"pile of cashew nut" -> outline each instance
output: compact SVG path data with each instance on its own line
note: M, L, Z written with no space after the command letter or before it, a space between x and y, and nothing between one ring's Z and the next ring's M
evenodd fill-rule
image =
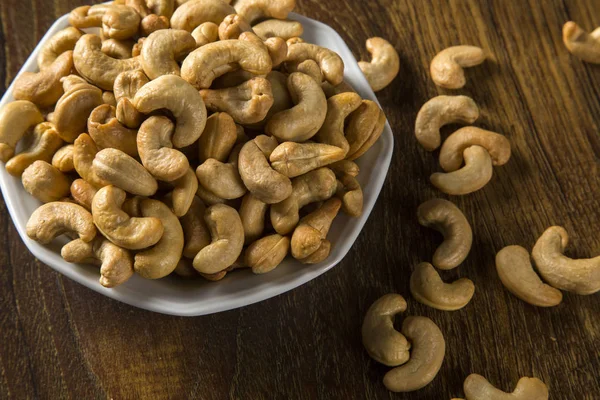
M44 244L63 234L73 239L62 248L61 255L67 262L100 264L100 283L109 288L123 283L135 273L147 279L158 279L174 273L184 277L201 276L212 281L222 279L230 270L246 267L258 275L273 270L289 255L304 264L320 263L328 257L334 244L326 237L339 211L355 217L363 213L363 192L357 177L360 167L354 162L371 148L383 131L387 118L375 102L362 99L344 80L344 62L336 52L302 40L303 24L287 19L296 1L237 0L232 3L221 0L116 0L111 3L76 8L68 15L71 26L55 34L43 47L38 58L39 73L23 73L15 80L13 94L16 100L0 109L0 157L9 173L20 178L26 191L44 204L31 215L27 225L27 236ZM399 58L392 45L378 37L366 42L373 61L359 64L375 91L387 86L399 72Z

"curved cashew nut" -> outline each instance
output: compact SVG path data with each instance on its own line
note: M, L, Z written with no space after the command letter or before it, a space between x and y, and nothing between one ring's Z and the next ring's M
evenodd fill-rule
M569 238L565 229L558 226L554 226L547 229L538 240L533 248L532 255L539 273L549 284L558 289L569 291L582 295L592 294L600 291L600 256L589 259L571 259L562 254L568 244Z
M73 51L66 51L56 58L54 62L39 72L35 73L29 72L24 72L15 79L14 84L13 95L16 100L27 100L32 102L41 107L48 107L54 105L63 94L63 88L60 79L70 74L73 66Z
M7 162L14 154L17 144L28 129L44 121L43 117L36 105L29 101L23 100L19 100L8 103L0 109L0 161Z
M293 179L292 182L292 193L285 200L273 205L270 210L270 214L271 222L276 232L282 235L286 235L294 229L298 223L300 209L306 205L311 203L328 199L332 197L337 187L335 175L330 169L323 167Z
M353 177L359 176L360 169L358 165L354 161L346 160L341 160L328 165L328 167L334 171L338 177L345 175L349 175Z
M14 176L21 176L24 170L35 161L40 160L50 162L54 154L61 146L63 142L51 123L44 122L36 126L31 134L26 136L27 142L24 149L8 161L5 166L7 172Z
M291 241L291 252L293 257L297 259L305 259L317 251L321 247L322 243L326 238L331 226L341 207L341 201L336 198L331 198L324 203L321 207L302 218L293 233Z
M430 69L430 73L433 80L436 85L447 89L458 89L463 87L466 82L465 74L463 68L475 66L481 64L486 58L486 54L481 48L474 46L461 45L449 47L443 50L436 55L431 62Z
M272 61L273 68L279 67L287 58L287 53L288 47L286 42L284 39L277 37L272 37L274 38L269 38L264 41L264 45L265 45L268 51Z
M479 109L476 103L470 97L462 96L438 96L431 99L422 106L417 116L415 127L415 136L423 148L428 151L432 151L438 148L441 143L440 128L446 124L455 123L463 123L470 124L476 121L479 116Z
M77 234L80 239L86 242L90 242L96 235L96 228L94 225L91 214L81 206L72 203L64 202L51 202L38 207L30 217L26 225L26 230L28 237L43 244L49 243L55 238L65 233L71 232Z
M98 190L94 186L83 179L76 179L71 183L70 190L71 196L75 201L77 203L85 208L89 211L91 211L93 199Z
M460 209L449 201L443 199L435 198L421 204L417 211L418 220L421 225L427 227L437 230L444 236L444 241L436 250L433 257L433 264L438 268L446 270L454 268L461 264L468 255L472 244L472 231L469 223Z
M345 136L344 129L346 118L353 112L361 106L362 100L358 94L354 93L340 93L327 99L327 111L325 121L315 137L316 141L338 147L343 150L345 156L349 150L350 146Z
M309 76L313 79L319 84L322 85L323 79L323 75L320 67L317 62L311 59L308 59L299 63L286 63L286 70L290 73L297 72L301 72Z
M134 195L147 196L151 196L155 194L158 188L157 182L154 178L136 159L117 149L108 148L102 150L97 153L93 161L92 167L97 176L105 181Z
M273 115L285 110L290 109L293 105L292 99L288 90L287 85L288 76L278 71L273 70L265 77L271 85L271 90L273 98L273 104L268 111L266 117L261 121L255 124L250 125L249 128L254 129L263 129Z
M236 199L244 196L247 190L241 177L237 167L231 163L223 163L213 159L209 159L196 168L196 174L201 185L205 188L219 197L227 200Z
M200 47L218 40L218 32L219 26L212 22L205 22L196 27L191 33L194 38L196 42L196 46Z
M57 150L52 157L52 161L51 164L60 171L65 173L75 171L73 156L74 150L74 144L69 144L57 149Z
M238 14L232 14L227 16L226 16L220 24L218 30L218 35L220 40L238 39L240 35L244 32L252 31L252 28L248 22L244 18L244 17Z
M101 51L101 38L92 34L85 34L78 40L74 49L73 58L75 67L80 75L90 82L104 90L112 90L116 78L120 73L141 68L140 57L135 57L121 60L110 57Z
M406 364L395 368L385 374L383 382L387 389L394 392L411 392L422 388L429 384L436 376L443 362L445 354L445 341L442 333L439 328L431 319L424 317L408 317L403 321L401 333L412 342L412 348L410 354L410 358Z
M188 168L187 172L180 178L173 182L175 187L171 193L172 199L173 213L178 217L184 216L189 210L195 197L198 187L198 180L194 172L191 168Z
M137 132L125 127L117 120L115 107L107 104L103 104L95 108L89 116L87 124L89 134L100 149L109 148L114 148L120 150L129 155L134 157L138 155L138 151L136 139Z
M53 64L56 59L65 52L69 51L74 49L76 43L83 34L80 30L74 27L68 27L54 34L42 47L37 59L37 63L40 70L41 70Z
M207 120L205 128L203 133L199 140L198 146L199 148L199 158L201 163L210 158L216 159L218 161L222 162L226 161L234 146L237 140L237 130L236 125L232 117L226 113L213 113Z
M253 23L260 19L269 18L286 19L288 15L295 7L296 0L236 0L234 3L234 7L238 14L242 15L248 22Z
M400 60L397 52L391 44L383 38L378 37L374 37L366 40L366 48L372 56L371 62L360 61L358 64L374 92L376 92L388 86L398 74L400 67Z
M265 223L265 218L268 206L268 205L257 198L252 193L248 193L243 197L239 212L240 217L244 231L245 243L247 245L259 239L264 231Z
M563 27L563 41L569 52L585 62L600 64L600 28L598 28L589 34L573 21L568 21Z
M227 113L233 118L235 122L242 124L251 124L264 120L274 101L270 82L264 78L253 78L235 87L220 89L204 89L199 91L208 109L214 111Z
M288 89L294 102L295 106L290 109L278 112L270 118L265 128L266 133L284 141L294 141L299 142L307 140L314 136L324 124L328 110L328 104L320 85L307 75L302 73L292 73L288 78Z
M440 165L446 172L450 172L458 170L461 166L463 162L463 153L465 149L473 145L477 145L486 149L492 160L493 166L500 166L505 164L509 159L511 155L511 150L510 143L506 137L497 133L481 129L476 127L468 126L460 129L451 134L444 142L440 151L439 159Z
M349 83L344 80L339 85L335 86L332 85L328 82L322 82L322 88L327 98L329 98L337 94L348 92L357 92Z
M132 50L135 42L131 40L108 39L103 41L101 47L101 51L110 57L117 59L127 59L132 57Z
M533 305L543 307L550 307L555 306L561 303L563 297L560 291L544 283L536 273L531 263L529 252L521 246L507 246L498 252L496 256L496 269L499 277L505 287L513 294L517 297L526 302Z
M388 366L397 366L406 363L409 359L409 353L410 345L405 336L394 329L394 323L395 315L405 311L407 307L406 302L402 296L397 294L387 294L375 301L366 312L362 326L362 342L369 356L378 362Z
M207 22L211 22L216 24L220 24L226 16L236 13L235 9L222 0L192 0L178 7L174 12L170 21L172 29L182 29L190 32L203 23Z
M260 45L252 41L244 40L225 40L207 44L191 52L183 62L180 75L198 89L209 88L214 79L231 70L229 66L233 64L255 75L266 75L271 71L272 63L268 50L262 43ZM215 0L220 2L223 0Z
M339 179L336 191L336 195L342 202L342 210L349 215L355 217L362 215L364 199L362 188L359 182L355 178L347 174L343 174Z
M151 34L147 37L141 52L141 65L146 75L152 80L164 75L180 75L180 68L177 61L182 59L191 51L196 48L196 42L190 33L184 30L172 29L162 29Z
M105 37L109 38L122 40L130 38L134 36L138 33L141 18L134 8L123 5L112 5L107 9L102 18L102 31Z
M326 48L321 47L317 45L308 43L296 43L288 46L287 62L298 64L308 59L316 61L319 65L323 75L326 80L333 85L336 86L342 82L344 77L344 63L340 56L336 53Z
M279 145L270 155L270 160L272 168L290 178L302 175L313 170L343 159L345 154L343 150L335 146L317 143L304 143L286 142Z
M461 278L449 284L443 282L439 274L431 264L424 262L417 265L410 278L410 290L414 298L421 303L436 309L446 311L453 311L458 310L466 306L470 301L474 295L475 287L472 281L467 278Z
M158 241L152 248L140 252L135 255L134 268L138 274L147 279L159 279L168 275L174 271L178 263L181 258L184 245L184 236L181 224L178 219L165 204L157 200L146 199L141 202L141 211L144 218L157 218L165 229Z
M68 196L71 182L67 176L45 161L38 160L34 162L24 170L21 178L23 186L27 192L37 199L44 203L54 202Z
M137 128L141 125L144 116L135 108L132 102L136 94L143 86L149 82L149 79L142 70L132 70L123 72L116 77L114 85L114 94L117 102L116 111L117 120L127 127L132 129Z
M204 219L210 231L212 239L211 244L205 247L195 256L193 264L195 269L199 272L206 274L212 274L220 272L234 264L242 252L244 241L244 233L242 224L239 215L236 210L226 205L220 204L216 204L206 209Z
M168 29L170 28L170 20L165 16L161 16L154 14L149 14L142 19L140 23L140 34L143 36L148 36L156 31Z
M542 381L536 378L523 377L519 380L515 389L512 393L506 393L496 388L487 381L483 376L475 374L470 374L465 380L463 387L467 400L547 400L549 396L547 387Z
M130 217L122 208L126 195L125 191L113 186L105 186L97 192L92 201L92 210L93 222L101 233L108 239L115 244L126 249L137 250L149 247L157 243L163 235L164 228L160 219L155 217Z
M319 248L313 253L309 256L303 259L297 260L304 264L317 264L325 260L329 256L332 245L329 240L324 240Z
M452 195L465 195L476 191L482 188L491 180L493 173L493 167L492 160L487 150L480 146L475 145L469 147L464 150L463 155L465 162L465 166L456 171L447 173L435 173L430 176L431 183L443 192Z
M76 172L86 181L96 187L100 188L109 184L108 182L100 178L96 173L93 167L93 161L99 149L89 135L85 134L81 134L74 142L73 153L73 164Z
M211 236L207 226L204 221L205 207L203 203L198 197L194 197L191 205L188 211L180 220L184 234L184 241L183 256L187 258L192 259L205 247L211 243Z
M238 166L239 172L244 184L253 195L258 199L268 204L278 203L289 197L292 192L292 183L289 178L273 169L270 165L265 155L257 143L256 139L244 144L240 152L238 160Z
M68 18L69 24L76 28L85 29L83 28L102 27L102 18L105 13L113 4L98 4L93 6L81 6L72 10Z
M289 39L303 35L303 25L299 22L290 20L268 19L253 26L252 29L261 39L265 40L272 37L279 37L287 41Z
M173 75L163 75L143 86L136 94L133 100L133 105L141 112L146 114L159 109L169 109L176 120L175 130L172 140L174 147L181 148L193 144L201 135L205 127L207 114L205 105L198 91L180 77Z
M175 0L146 0L146 4L152 13L160 16L164 16L170 19L175 9Z
M174 129L174 125L167 117L157 116L152 116L142 123L137 135L137 146L143 166L156 178L160 180L170 182L178 179L185 175L189 169L189 163L187 157L181 152L172 148L172 140Z
M254 242L245 250L244 261L247 266L251 268L254 274L263 274L271 271L277 267L284 259L289 251L290 243L290 238L276 234L271 234L273 235L266 236Z
M380 137L384 129L387 120L385 114L381 109L378 104L370 100L363 100L362 103L349 117L346 129L346 134L345 138L349 144L349 148L345 158L349 160L354 160L360 157L369 150Z

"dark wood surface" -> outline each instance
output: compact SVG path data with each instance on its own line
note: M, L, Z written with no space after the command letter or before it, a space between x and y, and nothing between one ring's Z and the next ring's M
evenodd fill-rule
M245 308L198 318L178 318L140 310L104 297L65 278L33 258L19 238L3 203L0 207L0 398L83 399L178 399L191 398L214 399L347 399L351 398L444 399L462 396L462 382L469 373L481 373L502 390L511 391L520 376L536 376L548 384L552 400L600 399L600 295L582 296L566 294L562 305L549 309L535 308L510 295L500 283L494 268L494 254L505 245L520 244L530 249L543 230L554 223L564 226L572 236L569 256L588 257L600 254L600 161L600 66L587 65L570 56L561 42L561 26L570 19L589 29L600 25L598 0L499 0L495 1L401 0L298 0L298 11L329 24L340 33L359 60L368 56L363 43L370 36L388 37L401 54L401 73L392 85L378 94L397 138L393 162L379 200L356 244L341 264L323 276L291 292ZM414 212L420 203L440 194L429 183L429 174L438 169L436 156L419 149L412 133L416 112L426 100L445 91L436 88L428 76L428 63L439 50L455 44L475 44L489 50L494 60L467 71L468 85L460 93L472 96L483 110L478 126L506 134L512 143L513 156L508 165L495 169L492 181L482 191L452 200L463 210L474 228L474 246L464 265L443 277L467 276L476 282L476 295L467 307L457 312L436 311L412 300L409 290L409 275L414 265L429 258L441 239L436 233L418 225ZM410 394L390 394L381 383L387 369L370 359L360 343L360 326L367 307L388 291L403 294L409 303L406 315L425 315L436 321L448 341L445 360L437 378L428 387ZM3 92L53 20L87 0L0 0L0 83Z

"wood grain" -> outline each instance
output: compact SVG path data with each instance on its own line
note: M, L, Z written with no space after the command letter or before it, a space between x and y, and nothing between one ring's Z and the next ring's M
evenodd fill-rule
M586 258L600 253L598 222L600 218L600 67L582 63L566 52L561 40L562 23L573 19L589 30L600 25L597 0L342 0L338 1L298 0L298 11L329 24L340 33L359 60L369 58L363 43L371 36L387 37L401 54L401 73L391 86L378 94L395 134L395 153L383 192L358 241L341 264L323 276L291 292L245 308L198 318L180 318L151 313L110 300L65 278L34 259L19 238L3 202L0 206L0 398L79 399L347 399L351 398L444 399L462 396L462 381L472 372L484 375L499 388L511 391L520 376L537 376L549 386L552 399L600 399L600 296L565 295L564 303L550 310L529 306L508 293L501 284L494 269L494 254L505 245L520 244L530 249L543 230L554 223L564 226L573 237L568 255ZM483 110L478 126L508 135L514 151L509 164L495 169L492 181L482 190L469 196L452 198L472 223L475 238L472 253L458 270L443 274L446 279L468 276L477 284L475 298L465 309L455 312L436 311L414 301L409 294L409 272L418 262L428 260L441 239L436 233L418 225L414 212L421 202L441 194L429 184L428 175L439 169L435 155L420 150L413 135L414 118L421 105L432 96L449 92L436 88L428 77L428 63L439 50L454 44L476 44L490 52L492 60L467 72L468 85L458 93L472 96ZM362 348L359 331L364 312L375 299L388 292L398 292L408 299L407 315L427 315L440 326L447 340L447 355L438 377L426 388L410 394L390 394L381 383L387 369L370 359ZM52 22L86 0L1 0L0 5L0 79L2 93Z

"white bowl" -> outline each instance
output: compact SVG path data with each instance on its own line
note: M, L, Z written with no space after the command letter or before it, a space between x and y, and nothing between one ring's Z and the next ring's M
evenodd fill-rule
M4 168L0 168L0 184L5 202L20 236L34 256L60 273L101 294L136 307L162 313L183 316L195 316L219 312L244 306L270 298L295 288L317 277L337 265L348 252L362 229L378 197L391 161L393 149L393 135L388 123L379 140L358 162L361 172L358 178L364 192L364 212L360 218L351 218L341 213L336 219L328 236L333 246L329 258L320 264L305 266L289 257L276 269L268 274L256 275L244 270L229 274L221 281L213 283L201 280L188 281L169 277L159 280L146 280L136 275L123 285L111 290L98 284L99 272L97 267L67 263L60 257L60 248L67 240L57 240L49 246L44 246L30 239L26 234L25 227L29 217L40 204L25 191L20 180L8 174ZM343 58L345 65L345 78L363 98L378 101L360 70L354 57L342 38L330 27L320 22L292 13L289 18L300 21L304 27L304 39L335 51ZM38 71L36 60L41 47L54 33L68 26L66 15L56 21L43 38L20 71ZM0 103L0 107L13 100L11 84Z

